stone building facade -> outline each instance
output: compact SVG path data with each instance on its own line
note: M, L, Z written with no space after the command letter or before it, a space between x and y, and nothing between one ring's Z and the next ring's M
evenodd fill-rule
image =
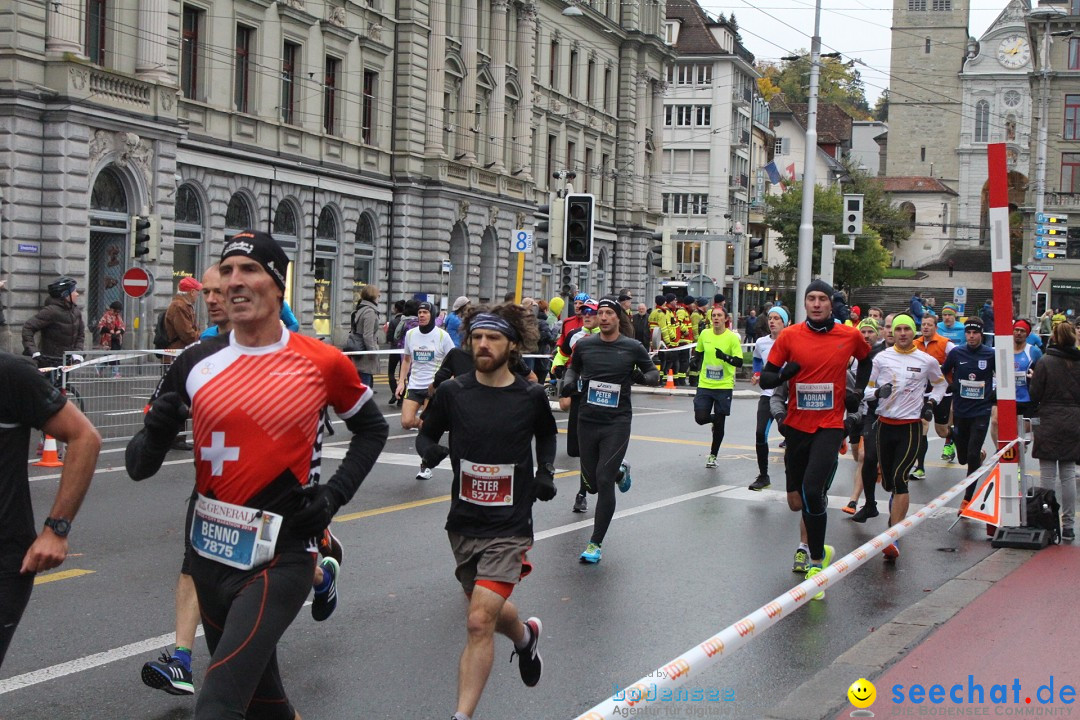
M94 325L109 302L122 298L128 320L140 316L143 332L129 334L128 343L146 347L155 313L164 307L180 278L203 273L230 234L250 226L271 230L293 258L287 295L304 331L341 342L359 285L376 282L386 300L420 293L439 301L460 294L499 300L512 283L509 231L533 227L535 210L555 187L552 170L576 169L576 189L598 194L597 260L578 280L595 292L646 286L648 237L658 223L660 199L654 168L661 151L663 68L670 51L661 39L663 6L651 1L582 3L579 17L564 17L562 2L329 0L28 0L0 7L0 147L0 268L11 291L4 297L9 322L17 326L42 304L45 286L59 274L72 275L85 289L86 323ZM149 215L160 228L160 254L148 263L130 259L132 218ZM132 264L143 264L156 281L148 299L123 298L118 278ZM526 264L525 292L549 296L555 269L539 251Z

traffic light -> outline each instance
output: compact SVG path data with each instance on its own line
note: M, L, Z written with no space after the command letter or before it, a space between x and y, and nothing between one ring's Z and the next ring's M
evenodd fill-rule
M144 262L156 261L158 257L160 238L160 222L158 216L153 215L145 216L132 216L130 224L130 258Z
M666 229L652 233L653 241L660 241L659 245L651 247L652 256L652 264L659 268L660 272L664 274L674 272L674 243L671 229Z
M573 282L573 269L571 266L564 264L561 269L561 283L560 294L568 297L573 295L575 288Z
M755 238L751 237L749 241L747 274L752 275L760 272L763 268L764 242L764 238Z
M843 224L843 233L847 235L861 235L863 232L863 195L859 194L845 194L843 197L844 211Z
M564 221L563 217L564 203L563 199L555 197L549 205L539 205L537 211L537 215L547 215L548 219L537 222L535 226L537 233L537 244L546 250L549 260L553 262L557 261L563 256L563 241ZM546 238L542 236L546 232Z
M594 196L590 194L575 193L565 196L565 210L563 261L569 264L590 264L593 258Z

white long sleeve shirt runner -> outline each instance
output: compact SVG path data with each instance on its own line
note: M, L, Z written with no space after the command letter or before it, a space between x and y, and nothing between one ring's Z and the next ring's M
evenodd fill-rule
M930 355L913 347L907 353L893 346L874 356L871 377L866 389L866 399L872 399L877 388L890 383L894 389L889 397L877 400L877 417L886 423L909 422L920 420L925 398L925 389L928 382L931 389L928 396L936 403L941 401L948 387L937 360Z

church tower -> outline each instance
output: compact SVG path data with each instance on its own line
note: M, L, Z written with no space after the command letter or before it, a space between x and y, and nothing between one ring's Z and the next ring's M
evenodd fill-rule
M963 118L961 72L969 44L969 0L893 0L893 24L891 30L891 77L889 93L888 134L886 157L886 175L891 176L933 176L955 190L958 184L959 172L957 155Z

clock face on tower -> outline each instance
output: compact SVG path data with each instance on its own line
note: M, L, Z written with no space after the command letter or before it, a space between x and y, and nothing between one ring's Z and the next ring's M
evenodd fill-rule
M1021 34L1015 33L1007 36L1000 42L997 52L997 59L1002 66L1009 69L1017 69L1026 65L1030 59L1030 48L1026 38Z

